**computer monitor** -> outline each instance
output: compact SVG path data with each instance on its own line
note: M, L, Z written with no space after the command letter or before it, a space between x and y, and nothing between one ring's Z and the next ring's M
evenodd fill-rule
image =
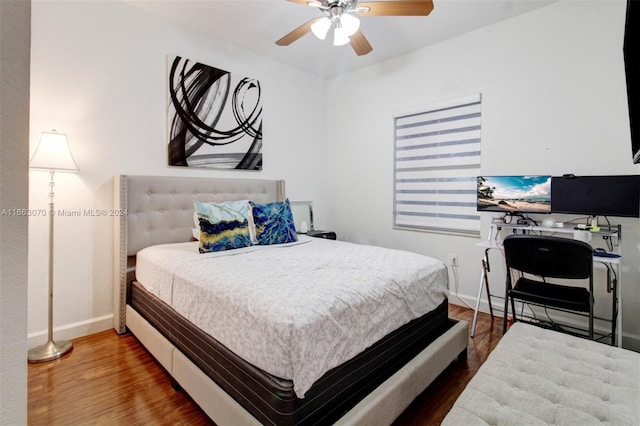
M635 0L628 0L623 47L623 54L625 66L625 70L630 128L632 155L633 163L640 163L640 80L638 76L640 69L638 62L640 59L638 52L640 45L638 41L640 38L640 2Z
M551 176L543 175L523 175L519 176L514 175L510 176L477 176L477 211L498 212L513 214L542 213L549 213L551 209Z
M551 184L551 202L552 212L558 213L581 214L595 216L640 217L640 175L585 176L564 175L560 177L553 177Z

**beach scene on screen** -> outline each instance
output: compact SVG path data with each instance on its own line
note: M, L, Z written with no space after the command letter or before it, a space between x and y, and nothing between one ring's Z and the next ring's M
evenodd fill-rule
M549 213L551 209L551 176L477 176L477 210L516 213Z

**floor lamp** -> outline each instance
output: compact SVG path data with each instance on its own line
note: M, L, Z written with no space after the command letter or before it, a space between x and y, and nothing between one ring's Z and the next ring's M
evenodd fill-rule
M28 363L35 363L44 362L59 358L72 350L73 346L70 341L62 341L54 342L53 337L53 291L54 241L54 218L55 214L54 203L54 171L78 172L77 166L69 149L66 135L54 131L48 132L43 132L38 146L30 162L30 168L50 171L49 194L49 253L48 276L48 341L43 345L28 350Z

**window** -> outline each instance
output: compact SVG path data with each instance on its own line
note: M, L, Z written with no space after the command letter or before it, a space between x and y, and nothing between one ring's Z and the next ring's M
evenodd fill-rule
M418 109L394 114L395 133L394 200L394 227L398 228L452 233L476 236L480 236L480 216L476 208L477 176L480 172L481 136L481 94L450 100Z

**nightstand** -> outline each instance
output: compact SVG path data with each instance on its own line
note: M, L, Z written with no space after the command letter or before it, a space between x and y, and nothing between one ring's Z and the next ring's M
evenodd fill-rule
M336 240L336 233L331 231L313 230L315 231L310 231L306 234L312 237Z

